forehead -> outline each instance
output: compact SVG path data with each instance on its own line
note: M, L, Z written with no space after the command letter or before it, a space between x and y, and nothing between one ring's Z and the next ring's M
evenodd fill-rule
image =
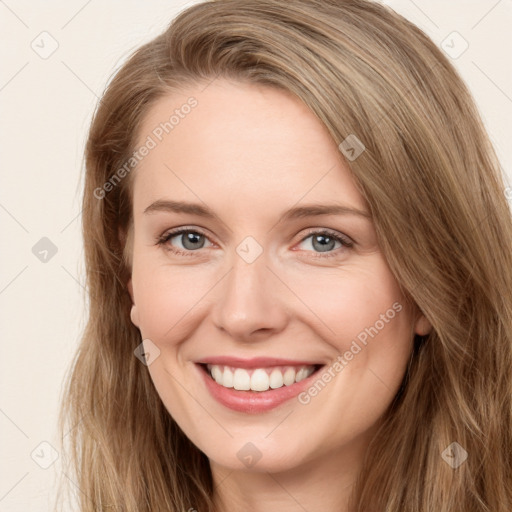
M297 98L285 91L265 86L218 79L209 84L191 86L161 98L148 111L140 128L136 148L146 145L150 148L138 164L134 173L134 206L169 194L178 199L210 199L230 197L234 205L239 198L252 199L254 205L276 201L280 203L295 204L307 195L309 199L330 201L337 200L361 209L366 205L356 187L354 179L335 142L319 119Z

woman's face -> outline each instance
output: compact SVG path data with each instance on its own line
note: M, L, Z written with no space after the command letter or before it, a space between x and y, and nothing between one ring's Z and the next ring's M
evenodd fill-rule
M142 127L137 148L147 147L133 177L133 271L129 286L133 302L132 321L140 329L149 364L148 369L160 398L183 431L216 465L259 471L284 471L331 458L359 456L399 388L411 353L414 333L424 334L430 326L408 307L380 250L368 208L340 151L318 119L298 99L275 89L217 79L207 87L194 87L159 100L149 112ZM216 381L209 375L206 363L212 364Z

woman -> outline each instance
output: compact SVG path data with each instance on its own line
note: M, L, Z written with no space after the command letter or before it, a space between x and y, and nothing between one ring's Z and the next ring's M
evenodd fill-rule
M441 51L416 27L384 6L363 0L223 0L195 5L179 15L164 33L135 52L110 83L95 113L87 144L83 223L90 305L89 319L70 378L63 414L68 430L81 510L170 511L286 510L504 512L512 509L512 339L512 227L500 167L469 92Z

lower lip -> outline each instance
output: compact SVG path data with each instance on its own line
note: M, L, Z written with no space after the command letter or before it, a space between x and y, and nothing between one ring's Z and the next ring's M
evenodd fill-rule
M250 413L262 413L273 409L298 395L311 384L312 380L316 377L321 368L305 379L290 385L279 388L261 392L236 390L233 388L227 388L218 384L203 368L200 364L196 364L210 393L218 402L226 407L239 412Z

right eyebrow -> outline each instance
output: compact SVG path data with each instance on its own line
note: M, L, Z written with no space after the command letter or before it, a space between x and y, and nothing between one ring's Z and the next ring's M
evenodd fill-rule
M207 207L197 203L191 203L179 201L165 200L157 200L147 207L144 211L145 214L153 213L159 211L179 213L187 213L209 218L219 218L212 210Z

